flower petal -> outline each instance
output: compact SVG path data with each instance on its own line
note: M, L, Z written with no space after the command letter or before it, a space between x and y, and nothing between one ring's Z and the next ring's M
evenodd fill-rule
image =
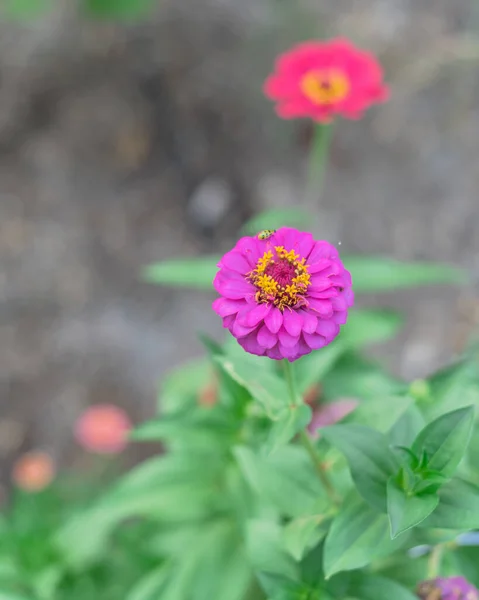
M312 350L319 349L327 345L326 339L322 336L318 334L309 334L303 331L303 337L306 343Z
M265 319L265 323L269 330L273 333L278 333L283 323L283 314L277 307L273 307L270 312L266 315Z
M283 326L288 333L294 337L298 337L301 332L302 328L303 322L302 318L298 312L293 310L291 311L286 310L283 314Z
M242 313L238 320L246 327L254 327L260 323L267 316L271 309L271 305L267 303L258 304L250 309L249 307Z
M259 330L257 334L257 340L259 344L265 348L269 349L273 348L276 344L278 340L277 336L275 334L271 333L269 329L264 324Z
M212 305L213 309L219 316L223 317L236 314L243 308L245 303L244 300L231 300L226 298L220 297L214 301Z
M278 335L278 337L281 345L284 347L290 348L296 345L299 339L299 334L294 336L290 335L283 327L279 330Z
M301 311L301 315L303 319L303 331L311 334L316 332L318 320L317 316L310 312L306 311Z
M312 298L308 300L309 309L319 314L319 316L328 318L328 317L332 316L333 312L331 301L323 299L318 299Z
M331 320L323 320L319 319L317 325L316 332L330 341L334 339L338 334L340 330L340 326Z
M252 333L248 335L239 339L238 338L238 343L242 346L245 351L255 355L262 356L265 354L266 349L258 343L256 333Z
M222 258L219 264L222 268L227 268L243 275L245 275L251 271L251 266L248 262L244 255L239 252L233 250L225 254Z

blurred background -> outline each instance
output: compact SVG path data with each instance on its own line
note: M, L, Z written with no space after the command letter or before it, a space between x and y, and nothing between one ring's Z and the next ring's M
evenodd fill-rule
M479 6L475 0L313 0L157 0L141 18L121 20L86 13L78 1L61 0L34 18L3 17L0 23L0 286L1 334L0 465L4 484L15 456L33 447L45 448L62 464L75 464L77 450L71 438L71 425L86 406L98 402L119 404L138 422L154 414L157 385L165 372L202 351L195 334L199 329L221 336L220 320L210 310L213 294L163 289L139 281L141 266L172 257L217 253L230 248L243 221L264 208L303 205L303 184L312 127L306 122L281 122L260 90L277 54L303 39L343 35L378 54L393 92L390 103L372 109L363 121L337 125L324 192L315 209L320 223L315 233L340 246L344 253L381 254L407 260L433 260L466 267L472 284L464 289L438 287L368 299L368 305L387 305L407 312L407 326L400 338L380 351L394 373L413 379L446 362L463 347L468 332L479 323L477 288L479 269ZM90 0L91 8L102 8L101 0Z

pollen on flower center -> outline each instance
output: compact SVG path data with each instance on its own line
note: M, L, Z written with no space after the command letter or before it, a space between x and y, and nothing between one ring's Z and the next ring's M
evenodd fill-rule
M321 70L313 70L306 73L301 80L300 85L303 92L308 99L314 103L320 105L329 105L343 100L349 92L350 86L349 80L344 73L336 69L325 69Z
M291 307L304 303L304 296L310 283L310 276L307 271L309 266L305 264L306 258L301 258L293 250L288 251L282 246L276 246L273 251L269 250L258 260L256 268L247 275L248 280L257 288L255 298L258 303L265 303L270 302L282 311L286 306Z

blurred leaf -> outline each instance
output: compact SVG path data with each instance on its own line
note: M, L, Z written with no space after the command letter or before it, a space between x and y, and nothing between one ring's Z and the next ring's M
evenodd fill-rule
M256 519L251 521L247 524L246 541L249 558L254 569L261 572L278 574L297 581L299 575L299 569L290 556L287 555L282 548L281 539L281 527L277 524L271 521Z
M147 10L154 6L154 0L85 0L85 8L92 16L99 17L125 18L142 16Z
M455 478L443 486L438 492L439 498L439 504L436 509L427 520L420 525L426 528L451 529L464 530L475 529L479 529L479 488L472 484L459 479Z
M141 578L128 593L125 600L156 600L160 597L161 591L168 576L170 571L162 565L160 568L148 573Z
M311 408L305 404L293 406L288 406L273 424L267 439L262 449L268 453L273 452L279 447L288 443L296 434L307 426L311 420L312 414Z
M324 493L312 466L309 458L301 448L291 445L278 448L274 454L267 457L262 457L245 447L236 447L234 453L242 473L254 491L270 503L285 516L295 517L318 513L318 504L324 497Z
M350 584L350 592L353 597L359 600L383 600L386 598L393 600L417 600L417 596L407 589L403 587L394 581L366 573L358 572L353 574Z
M370 563L374 557L384 555L394 547L389 535L389 525L387 515L380 513L373 509L358 496L352 494L344 503L339 513L334 519L326 539L324 551L324 568L326 579L337 573L360 568Z
M198 404L199 393L207 384L211 382L212 374L210 370L208 361L202 359L189 362L169 373L162 384L158 402L158 407L162 414L185 410L188 407L196 407Z
M434 374L427 382L430 392L431 403L421 402L421 408L429 420L436 418L441 415L458 408L471 405L479 406L479 362L476 358L472 357L472 359L466 358L457 363L447 367Z
M4 14L6 17L18 19L36 17L40 16L52 8L52 0L3 0L3 5L0 11L0 15Z
M390 258L373 256L368 257L362 256L350 256L342 258L344 265L351 273L353 281L353 288L356 293L374 293L391 291L396 289L416 287L433 284L460 284L467 280L465 272L455 267L440 264L415 262L411 263L400 262Z
M293 208L273 209L259 213L246 222L242 229L244 235L249 235L253 236L265 229L278 229L282 227L291 227L308 230L308 227L311 222L311 215L297 207Z
M372 310L361 309L359 310L352 310L349 315L347 323L342 329L338 340L343 344L349 348L357 348L372 343L382 342L390 339L396 336L403 324L403 318L397 313L393 311L381 310Z
M37 600L32 597L19 594L13 592L5 591L0 589L0 600Z
M298 388L301 394L306 393L311 386L322 381L325 375L332 370L339 357L344 353L344 347L338 340L318 351L309 353L293 363L293 368L295 372L295 377L298 384Z
M451 476L454 472L465 454L471 433L474 416L474 407L468 406L443 415L425 427L418 435L411 448L412 452L419 457L425 456L427 460L427 469L437 471L446 476Z
M387 492L388 512L391 530L391 536L393 539L402 533L424 521L434 510L437 506L439 501L437 494L429 494L415 495L409 494L399 487L394 478L390 478L388 482Z
M358 491L366 501L379 510L386 512L387 498L386 490L389 477L395 474L399 466L394 455L391 451L386 437L378 431L361 425L351 424L347 425L337 425L325 428L320 430L323 437L331 444L343 453L347 460L351 471L351 475Z
M142 277L146 282L177 287L186 287L203 289L209 291L213 291L212 283L218 269L216 265L220 261L220 256L205 256L205 257L185 259L173 259L150 265L143 268L142 273Z
M413 402L404 413L400 416L391 429L389 433L389 438L393 446L403 446L407 447L411 446L414 440L425 425L424 417L416 405Z
M363 399L370 399L382 396L401 394L405 391L405 385L387 374L382 366L355 353L349 352L339 359L332 370L326 374L322 381L323 395L330 400L342 397L349 397Z
M352 423L363 425L374 424L374 429L382 433L386 433L401 420L408 411L414 406L413 399L407 396L381 396L376 398L361 402L353 412L346 416L345 420L345 424Z
M297 518L292 521L284 528L282 538L283 548L297 561L301 560L306 552L318 543L325 536L327 531L324 527L320 527L329 517L328 513L318 514Z

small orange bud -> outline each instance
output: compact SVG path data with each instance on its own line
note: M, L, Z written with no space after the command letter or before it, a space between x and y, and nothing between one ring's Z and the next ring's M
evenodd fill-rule
M217 403L218 397L218 391L216 382L207 384L199 393L198 398L198 404L203 407L207 408L211 408Z
M52 458L45 452L37 450L26 453L18 458L13 467L12 478L16 486L28 492L37 492L42 490L50 484L55 475L55 467Z
M316 406L319 397L321 392L321 387L318 383L308 388L304 395L304 402L312 407Z

